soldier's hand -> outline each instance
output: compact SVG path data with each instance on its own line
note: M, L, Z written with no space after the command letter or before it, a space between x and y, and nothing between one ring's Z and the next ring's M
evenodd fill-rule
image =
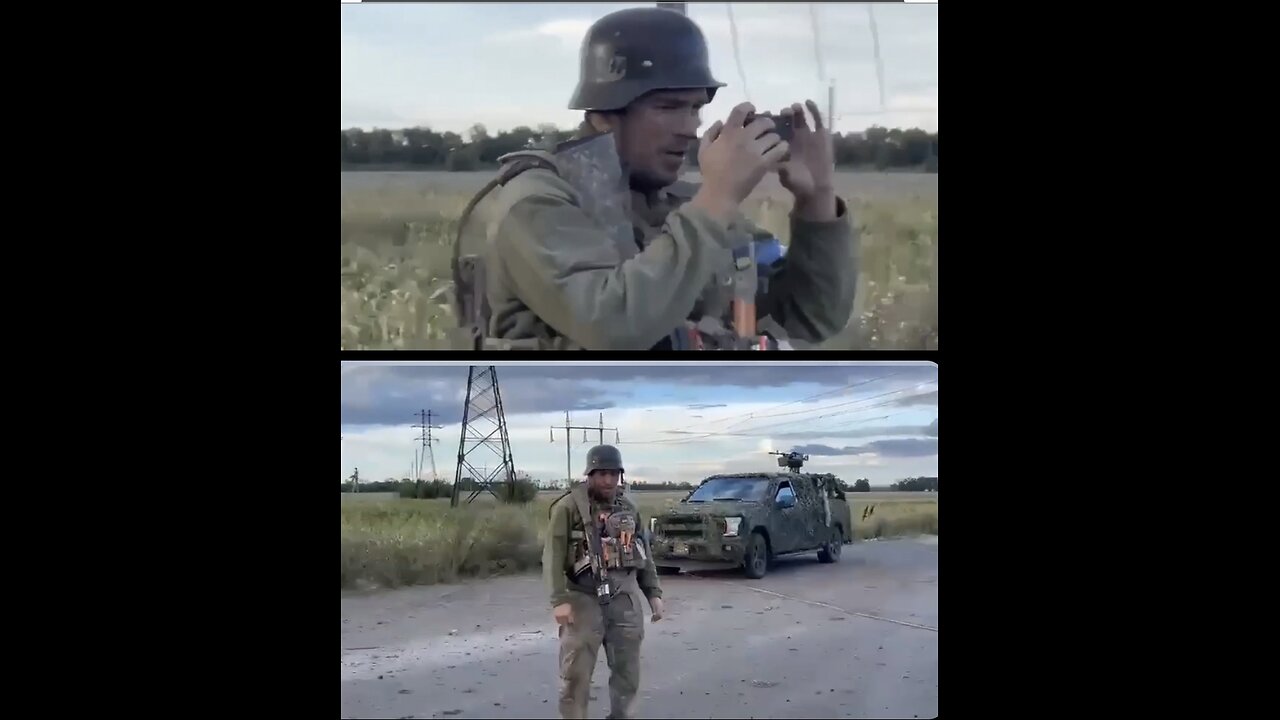
M709 128L701 140L698 158L703 184L691 202L726 224L731 220L741 202L746 199L767 173L778 168L790 146L773 131L775 124L771 117L758 117L744 127L747 116L756 110L751 103L742 103L734 108L725 122L718 121Z
M655 597L648 599L652 610L652 621L656 622L662 619L664 615L664 606L662 598Z
M834 174L835 170L833 141L816 104L810 99L806 104L813 118L812 127L806 119L804 111L799 102L781 111L784 118L793 117L795 130L791 146L791 157L779 166L778 173L782 185L794 195L797 205L818 216L810 219L826 220L835 218L836 208L834 186Z
M553 615L558 625L573 625L573 611L571 603L563 603L554 607Z

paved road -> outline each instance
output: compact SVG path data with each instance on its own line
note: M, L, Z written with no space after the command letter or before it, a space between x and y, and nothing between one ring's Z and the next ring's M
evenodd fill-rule
M783 718L787 717L932 718L938 714L938 624L937 537L846 545L840 563L825 566L808 557L779 563L764 579L753 581L731 571L663 577L668 617L646 624L639 715L651 718ZM342 718L557 718L557 645L555 629L539 576L529 575L456 585L422 587L342 597ZM601 651L594 678L590 718L608 714L608 667Z

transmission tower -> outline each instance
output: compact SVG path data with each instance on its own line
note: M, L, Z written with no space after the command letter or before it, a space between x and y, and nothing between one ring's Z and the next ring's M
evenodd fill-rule
M603 413L599 414L599 427L581 426L571 426L569 412L565 411L565 426L551 426L550 442L554 443L554 429L561 427L565 430L566 448L566 466L567 470L566 481L571 484L573 477L571 455L571 440L569 436L569 431L579 429L584 430L583 443L587 442L587 431L597 430L599 434L599 444L604 445L604 432L608 430L615 433L615 444L620 442L617 428L605 428L603 424Z
M455 476L450 506L458 505L461 484L464 474L478 484L467 500L468 504L485 489L500 499L493 486L505 481L510 497L514 497L515 485L514 468L502 405L496 369L492 366L483 367L471 366L469 370ZM468 457L480 447L486 447L500 457L500 464L490 472L486 463L484 473L478 472Z
M359 481L358 468L355 468L353 475L348 478L352 483L352 493L359 493Z
M415 486L415 496L420 497L421 476L423 471L423 460L429 455L433 481L438 481L434 456L433 442L438 442L438 438L432 438L431 429L443 429L442 426L430 424L434 412L423 409L416 415L421 419L421 423L412 427L421 429L420 439L421 443L415 457L415 470L414 474Z

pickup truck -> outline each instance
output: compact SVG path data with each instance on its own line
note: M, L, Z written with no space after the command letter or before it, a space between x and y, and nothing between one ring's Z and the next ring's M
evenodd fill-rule
M777 472L767 473L726 474L710 476L676 506L650 518L650 545L659 573L741 567L748 578L763 578L775 559L815 552L821 563L837 563L843 546L853 538L853 516L839 481L831 474Z

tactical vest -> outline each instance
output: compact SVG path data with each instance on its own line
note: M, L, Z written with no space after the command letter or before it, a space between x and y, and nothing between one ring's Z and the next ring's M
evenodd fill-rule
M525 171L540 168L559 174L553 154L539 150L521 150L498 157L500 171L469 201L460 218L451 263L453 282L453 309L459 328L465 335L469 350L547 350L566 349L538 339L509 340L487 336L492 311L487 299L483 258L479 254L462 256L461 251L464 231L471 215L480 201L497 187L504 186ZM732 251L733 263L731 278L737 296L732 321L728 326L719 318L708 315L675 328L652 349L659 350L775 350L790 349L780 328L775 323L768 333L757 330L755 298L761 284L768 280L760 277L757 270L754 244L748 243ZM636 248L620 248L621 257L633 256Z
M610 509L596 512L593 517L587 486L583 482L566 495L574 504L580 522L571 524L566 565L570 580L580 589L591 594L595 593L594 579L590 573L591 563L586 523L591 522L600 537L603 564L609 573L628 572L643 568L648 561L648 551L638 531L638 516L634 509L618 497Z

